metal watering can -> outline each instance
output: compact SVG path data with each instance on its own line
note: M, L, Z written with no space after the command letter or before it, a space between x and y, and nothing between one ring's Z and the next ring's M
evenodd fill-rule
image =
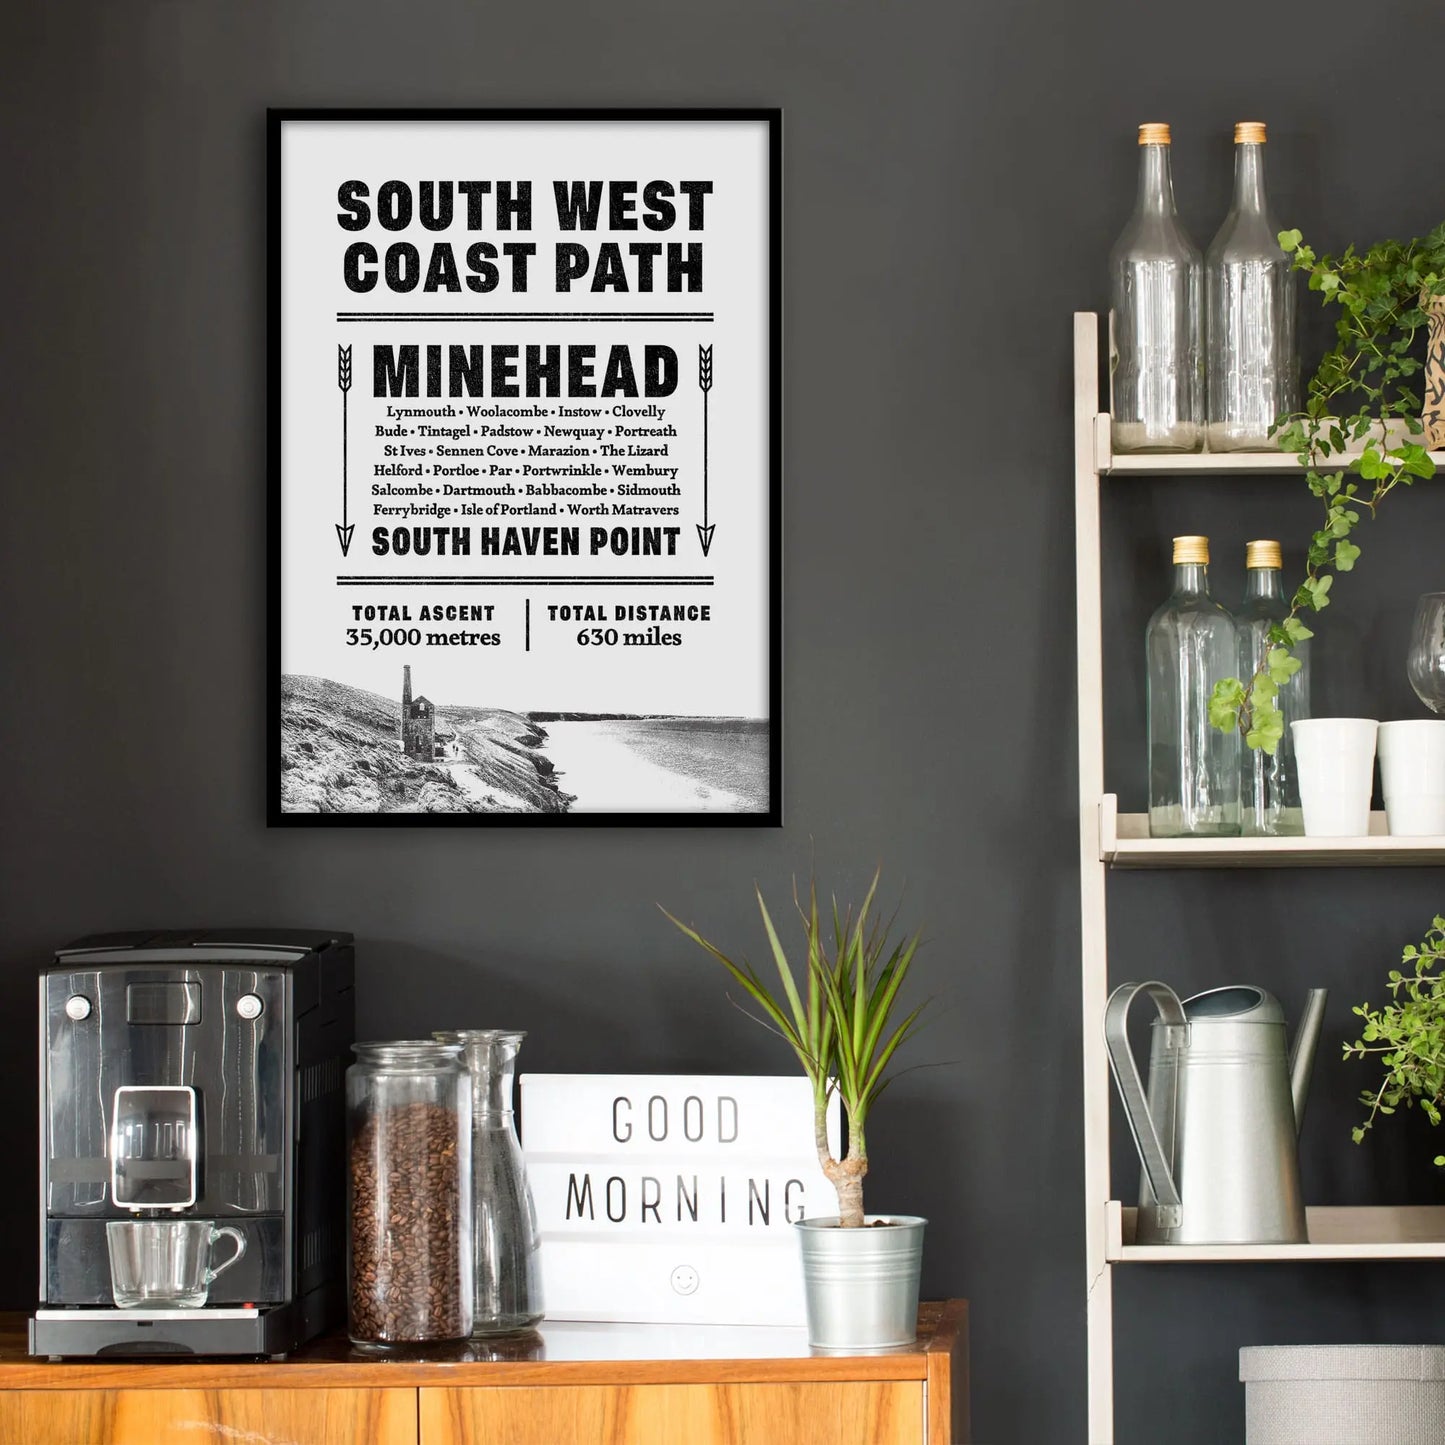
M1311 989L1290 1052L1286 1052L1284 1011L1275 997L1255 986L1232 986L1207 991L1182 1002L1163 982L1121 984L1109 997L1103 1028L1111 1066L1142 1166L1136 1244L1307 1243L1308 1237L1299 1173L1297 1143L1328 991ZM1148 993L1159 1013L1153 1022L1147 1102L1127 1036L1127 1013L1138 994Z

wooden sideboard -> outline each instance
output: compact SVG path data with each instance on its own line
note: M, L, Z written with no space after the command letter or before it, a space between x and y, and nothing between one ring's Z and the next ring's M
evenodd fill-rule
M953 1301L922 1306L915 1346L869 1355L814 1355L800 1330L547 1323L535 1336L440 1351L427 1359L378 1359L354 1353L344 1338L326 1338L279 1362L51 1362L27 1357L25 1317L0 1314L0 1441L7 1445L410 1445L960 1445L968 1439L967 1304Z

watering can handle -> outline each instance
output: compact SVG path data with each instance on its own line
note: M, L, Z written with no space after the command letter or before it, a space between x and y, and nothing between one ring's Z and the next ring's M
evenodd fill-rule
M1127 1015L1134 1000L1141 992L1149 994L1170 1034L1168 1045L1174 1054L1182 1053L1187 1039L1188 1023L1176 993L1162 982L1122 983L1109 997L1104 1024L1105 1039L1111 1067L1149 1186L1161 1208L1179 1210L1182 1202L1170 1168L1174 1142L1178 1057L1174 1058L1173 1080L1162 1103L1164 1116L1157 1122L1151 1114L1127 1035Z

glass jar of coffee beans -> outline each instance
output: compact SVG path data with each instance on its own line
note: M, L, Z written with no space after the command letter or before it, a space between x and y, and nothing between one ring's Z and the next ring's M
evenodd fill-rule
M348 1228L349 1335L360 1349L385 1351L466 1338L471 1328L471 1091L459 1046L429 1041L398 1041L354 1044L356 1062L347 1070Z

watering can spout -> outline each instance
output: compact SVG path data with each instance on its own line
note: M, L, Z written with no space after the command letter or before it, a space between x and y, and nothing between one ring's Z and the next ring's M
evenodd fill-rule
M1296 1029L1289 1059L1290 1084L1297 1136L1302 1128L1313 1066L1324 1018L1328 989L1311 989L1308 993L1305 1008Z

